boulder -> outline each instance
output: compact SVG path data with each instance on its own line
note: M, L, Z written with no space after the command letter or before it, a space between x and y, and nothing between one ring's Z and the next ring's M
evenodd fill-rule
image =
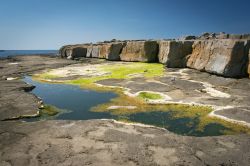
M186 67L187 57L188 55L192 53L192 47L193 41L159 41L159 49L158 58L160 63L166 64L167 67L178 68Z
M210 73L221 75L227 77L242 77L247 75L246 68L246 64L248 56L246 52L246 46L248 42L245 40L222 39L218 40L215 39L211 40L205 40L195 41L193 45L193 49L192 53L189 58L187 64L188 67L200 70L201 71L206 71Z
M120 60L120 55L124 46L124 43L112 43L110 48L109 52L106 57L107 60L118 61Z
M158 51L159 47L157 42L155 41L128 41L122 50L120 57L122 61L131 61L148 62L158 62Z

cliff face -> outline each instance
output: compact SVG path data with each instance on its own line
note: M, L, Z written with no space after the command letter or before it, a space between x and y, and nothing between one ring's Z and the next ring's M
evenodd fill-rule
M186 67L187 57L188 55L192 53L192 47L193 41L159 41L159 49L158 58L160 63L166 64L167 67L178 68Z
M158 60L157 56L158 54L158 45L156 41L129 41L131 42L127 42L125 47L122 50L120 57L122 61L131 61L148 62L157 62Z
M225 39L217 40L219 39L207 40L196 41L193 45L193 50L191 55L187 62L187 66L195 69L228 77L243 77L247 75L246 65L247 65L248 54L245 50L248 42L244 40L232 39Z
M187 67L227 77L247 77L250 73L250 53L249 49L250 45L250 34L240 35L235 35L222 33L218 34L205 33L199 37L191 36L185 37L179 40L141 41L119 41L103 42L95 44L69 45L63 46L59 51L62 58L77 59L86 57L89 58L101 58L114 61L128 61L151 62L159 62L164 64L168 67L181 68Z

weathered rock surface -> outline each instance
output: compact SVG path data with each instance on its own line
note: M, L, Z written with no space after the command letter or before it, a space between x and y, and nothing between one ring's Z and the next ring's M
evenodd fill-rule
M120 60L120 55L125 44L123 43L112 43L110 47L110 50L106 57L107 60L118 61Z
M107 43L109 44L101 44L100 47L100 51L99 58L103 59L107 59L106 58L110 52L110 50L111 44Z
M87 58L91 58L92 56L93 46L91 45L87 47L87 51L86 56Z
M192 53L192 47L193 41L159 41L159 51L158 56L160 64L161 63L166 64L167 67L176 68L181 68L186 67L187 57L188 55Z
M16 165L20 166L35 165L141 165L195 165L199 166L206 165L237 165L248 166L250 153L250 135L243 135L211 137L190 137L177 135L165 130L155 128L121 124L108 120L68 121L62 121L46 120L41 122L0 121L0 165ZM225 78L200 72L192 69L168 69L165 76L158 78L158 81L150 82L142 78L137 78L129 80L114 80L106 83L111 86L120 82L119 86L130 87L136 92L144 87L151 88L156 91L161 91L172 97L173 101L194 102L199 102L202 104L218 104L222 106L231 104L237 106L237 109L224 110L218 113L227 117L240 120L249 120L249 102L249 79L237 79ZM64 66L76 62L74 61L44 56L21 56L14 58L0 60L0 114L1 120L15 116L28 114L36 112L39 106L37 98L30 93L25 92L33 87L24 83L20 80L7 81L5 78L10 76L14 77L36 72L45 69ZM214 89L230 94L231 98L211 97L211 94L199 91L208 85L203 83L208 81ZM99 59L91 59L92 62ZM102 60L97 63L105 63ZM242 109L246 110L241 114ZM174 76L175 81L171 80Z
M196 41L193 45L193 51L189 59L188 58L187 66L195 69L228 77L243 77L247 75L246 68L247 57L246 48L249 43L247 40L237 40L226 39L222 40L204 40Z
M89 121L43 121L31 123L13 122L0 122L0 165L28 166L29 165L97 165L138 165L142 166L157 165L161 166L166 165L190 165L194 166L221 165L240 165L245 166L249 165L250 145L250 137L247 135L212 137L203 137L203 138L179 136L165 130L154 128L143 127L131 125L118 124L111 121L95 120Z
M72 54L69 56L67 57L73 57L69 59L73 59L82 57L86 57L87 51L87 47L85 46L83 47L76 47L72 49Z
M25 116L29 116L36 115L38 111L38 107L40 106L40 101L37 97L30 93L26 93L25 91L30 91L33 87L32 85L28 85L21 80L6 80L7 77L17 77L21 79L23 76L40 70L61 67L67 65L76 63L75 61L67 60L50 56L16 56L18 57L13 57L9 59L4 59L0 61L0 116L0 120L3 120Z
M100 46L98 45L93 45L92 50L91 57L95 58L99 58L100 54Z
M151 62L160 62L171 68L183 68L188 67L227 77L247 77L249 74L248 57L250 38L250 34L227 34L222 32L220 33L204 33L200 36L187 36L180 39L182 40L162 40L158 41L132 40L128 40L122 41L116 40L100 42L96 44L68 45L62 47L59 51L62 58L74 59L78 59L82 57L89 57L98 58L116 61L128 61Z
M250 34L228 34L224 32L216 33L210 33L206 32L204 33L200 36L195 39L197 39L201 40L214 39L241 39L250 40Z
M158 60L158 56L157 58L159 46L156 41L131 41L127 42L125 47L123 49L120 57L122 61L131 61L148 62L157 62Z

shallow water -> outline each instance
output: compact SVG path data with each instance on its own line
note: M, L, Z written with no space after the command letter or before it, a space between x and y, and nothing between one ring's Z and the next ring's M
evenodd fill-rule
M56 84L42 83L32 80L31 77L25 77L24 80L26 82L36 86L36 88L31 92L43 99L45 104L56 106L57 108L69 111L70 112L62 113L54 117L54 119L67 120L77 120L100 119L111 119L122 120L141 123L160 127L165 128L175 133L184 135L201 136L206 136L223 135L223 130L227 129L225 127L219 124L214 123L206 126L203 131L196 130L199 123L199 118L174 118L171 111L164 112L160 111L145 112L141 113L137 113L126 115L112 115L108 112L94 112L90 111L92 107L109 102L113 98L117 97L117 94L110 92L99 92L91 90L83 89L77 86L72 85L60 84Z
M108 113L101 113L93 112L89 111L92 107L101 104L105 103L110 101L110 99L114 98L118 95L110 92L99 92L88 90L82 89L77 86L61 84L54 84L42 83L34 81L29 77L24 77L24 81L37 87L31 92L33 93L41 98L45 104L52 105L60 109L69 111L68 113L60 114L57 116L55 116L55 119L70 120L78 120L99 119L103 118L107 119L113 116Z

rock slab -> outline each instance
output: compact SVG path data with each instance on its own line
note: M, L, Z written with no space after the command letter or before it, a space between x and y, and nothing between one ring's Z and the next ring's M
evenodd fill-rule
M155 41L130 41L128 42L127 42L125 47L123 49L120 57L122 61L145 62L157 62L158 60L158 51L159 47L157 42Z
M222 40L203 40L195 41L193 45L193 49L192 53L189 58L187 64L188 67L203 71L228 77L243 77L247 75L246 68L247 57L246 48L249 43L248 41L244 40L220 39Z
M181 68L186 67L187 57L188 55L192 53L192 47L193 41L160 41L159 44L159 52L158 56L160 64L161 63L166 64L167 67L176 68Z

